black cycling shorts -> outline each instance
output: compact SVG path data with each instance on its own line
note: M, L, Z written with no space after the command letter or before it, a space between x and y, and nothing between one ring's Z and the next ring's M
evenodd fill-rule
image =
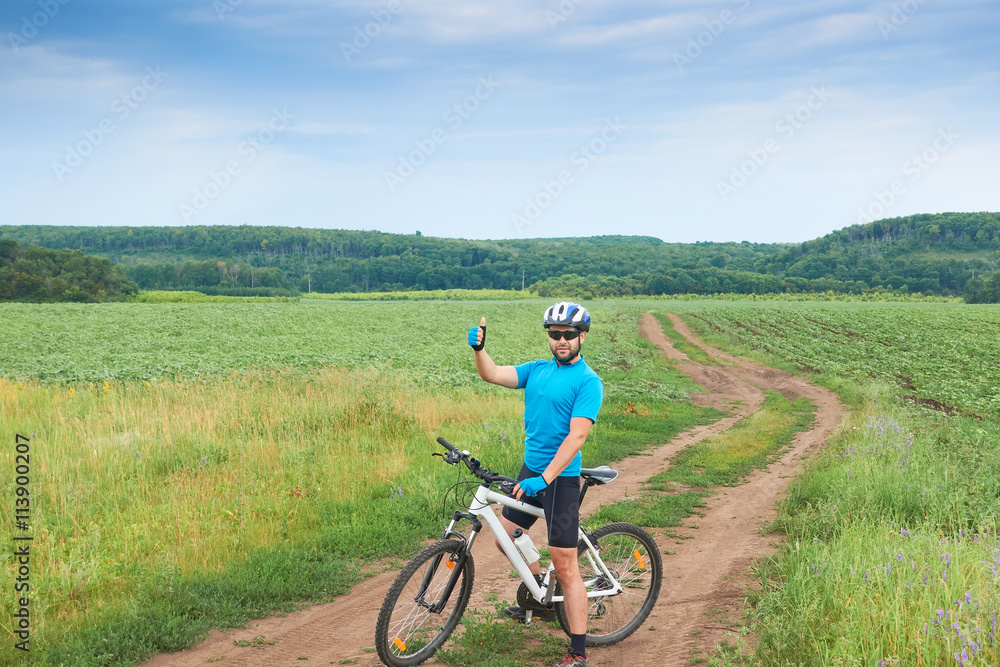
M543 509L548 531L547 535L549 547L566 548L578 548L580 477L558 477L550 485L533 497L522 494L521 501ZM504 505L502 512L503 516L526 531L535 523L537 517ZM517 478L518 481L539 475L523 464Z

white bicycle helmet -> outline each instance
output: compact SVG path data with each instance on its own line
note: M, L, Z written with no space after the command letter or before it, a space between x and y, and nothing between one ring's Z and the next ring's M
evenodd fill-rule
M564 301L556 304L547 309L543 317L543 327L546 329L553 325L562 325L574 327L581 331L588 332L590 328L591 319L587 310L581 305L571 302Z

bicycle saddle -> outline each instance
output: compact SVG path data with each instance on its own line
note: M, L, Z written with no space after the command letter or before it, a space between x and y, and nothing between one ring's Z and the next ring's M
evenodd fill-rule
M582 468L580 474L585 479L590 480L594 483L599 484L606 484L616 479L618 475L618 471L613 469L608 466L600 466L595 468Z

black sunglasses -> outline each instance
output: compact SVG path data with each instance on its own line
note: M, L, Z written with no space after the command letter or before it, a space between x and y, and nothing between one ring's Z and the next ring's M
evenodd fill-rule
M550 339L555 340L562 338L566 340L573 340L579 337L582 332L578 330L556 331L550 330L547 332Z

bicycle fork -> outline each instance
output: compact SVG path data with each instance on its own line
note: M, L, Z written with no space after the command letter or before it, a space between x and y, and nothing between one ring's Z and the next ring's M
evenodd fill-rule
M452 536L458 536L465 545L457 554L452 554L444 564L451 572L440 597L438 601L431 603L425 600L424 596L440 565L444 554L438 554L431 562L415 597L415 602L428 609L429 613L439 614L444 609L454 589L470 555L471 547L483 526L477 516L456 511L450 523L442 535L442 539L446 539ZM460 518L469 519L473 524L471 537L467 538L453 529Z

